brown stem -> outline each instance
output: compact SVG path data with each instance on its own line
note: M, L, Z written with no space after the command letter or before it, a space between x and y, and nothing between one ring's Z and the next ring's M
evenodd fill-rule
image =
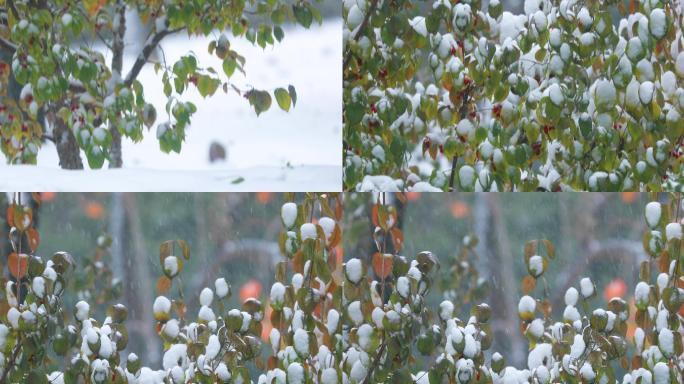
M386 347L386 342L385 344L384 339L373 362L369 369L367 374L364 380L363 384L367 384L371 383L371 381L372 373L379 363L381 357Z
M357 31L357 33L353 36L353 40L356 41L360 38L368 24L371 16L376 11L379 0L373 0L368 11L365 16ZM351 50L348 46L343 65L343 71L347 67L352 56Z

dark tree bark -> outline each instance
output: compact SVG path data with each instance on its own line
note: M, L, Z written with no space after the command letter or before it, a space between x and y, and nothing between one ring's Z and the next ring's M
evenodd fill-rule
M53 123L53 136L58 154L59 158L59 164L62 169L69 169L73 170L78 169L83 169L83 163L80 154L80 149L72 132L62 119L58 117L53 112Z
M114 31L114 37L112 45L112 72L117 73L121 76L123 65L124 43L124 38L126 30L126 19L125 14L126 8L123 1L118 1L115 17L119 19L118 29ZM122 160L122 138L119 129L119 120L114 121L110 121L109 130L112 137L112 141L110 153L110 159L109 168L121 168L123 163Z

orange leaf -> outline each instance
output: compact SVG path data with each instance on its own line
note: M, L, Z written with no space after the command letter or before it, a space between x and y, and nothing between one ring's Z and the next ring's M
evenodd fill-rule
M521 286L524 294L527 294L533 290L536 286L536 279L531 276L528 275L523 278Z
M375 273L379 278L383 279L387 277L391 274L393 267L393 261L394 257L390 254L383 254L376 252L373 256L372 261L373 269Z
M32 228L29 228L26 233L27 239L32 252L35 253L40 243L40 237L39 233L36 229Z
M170 290L172 283L171 279L165 276L161 276L157 281L156 286L157 292L160 296L165 294Z
M18 280L24 277L27 271L27 267L28 255L24 254L19 255L13 251L8 257L8 265L11 275Z

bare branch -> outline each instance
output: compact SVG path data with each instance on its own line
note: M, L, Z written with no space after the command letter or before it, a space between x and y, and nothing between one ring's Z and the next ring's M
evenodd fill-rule
M13 55L16 50L17 50L17 45L1 37L0 38L0 48L1 48L6 51Z
M182 27L170 30L166 29L158 32L151 36L148 40L127 76L124 82L125 86L130 86L137 77L145 64L148 62L149 57L161 41L165 37L183 30L186 27Z
M376 11L379 1L380 0L373 0L370 6L368 11L365 15L363 20L353 38L354 41L357 41L361 36L369 23L371 15ZM348 47L345 57L343 65L343 71L347 67L352 56L351 49Z

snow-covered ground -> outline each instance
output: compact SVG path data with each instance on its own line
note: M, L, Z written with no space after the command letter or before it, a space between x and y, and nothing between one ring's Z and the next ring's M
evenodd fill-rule
M0 185L6 189L49 190L91 190L164 191L169 190L334 191L341 190L342 102L342 77L339 59L342 55L341 20L327 20L320 26L313 26L308 30L298 27L286 29L284 41L265 50L238 39L231 40L231 47L247 58L245 78L237 72L231 80L242 89L253 87L270 90L280 86L294 85L298 95L297 105L288 112L280 111L274 100L272 108L258 117L245 99L233 92L226 94L219 90L213 97L203 99L193 87L182 99L194 102L198 107L180 154L165 154L160 151L153 127L139 144L125 139L123 146L124 169L70 172L59 170L57 154L53 145L46 143L39 152L38 167L21 167L7 166L0 153ZM167 63L193 51L201 67L212 66L221 72L221 61L207 53L207 39L188 39L187 35L181 35L162 41ZM157 124L166 120L161 79L149 64L141 73L139 79L143 83L146 96L155 106L158 112ZM209 146L214 140L227 148L228 158L225 163L209 164ZM127 36L127 56L124 65L125 74L140 49L137 36ZM244 177L242 182L234 184L230 181Z
M175 192L263 191L317 192L341 191L342 172L341 167L334 165L311 165L290 167L260 166L235 170L227 169L173 170L135 168L131 169L71 171L47 167L22 165L0 168L0 190L5 191L123 192L132 191Z

